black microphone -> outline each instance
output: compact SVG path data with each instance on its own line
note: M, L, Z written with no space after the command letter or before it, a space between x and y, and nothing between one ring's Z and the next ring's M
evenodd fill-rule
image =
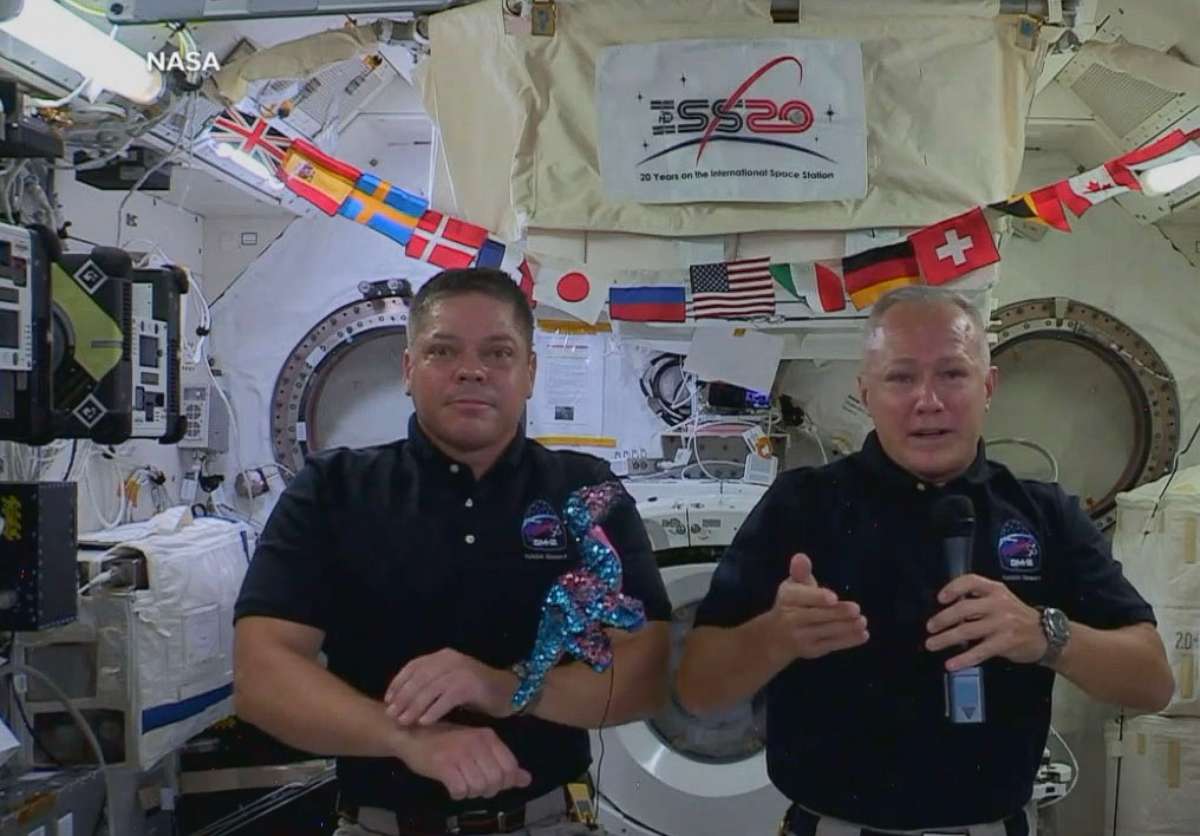
M932 508L933 529L942 542L942 552L948 580L952 580L962 575L969 573L971 569L975 522L974 506L970 498L963 495L951 494L936 500Z
M970 498L963 495L951 494L938 499L931 508L933 530L940 539L943 559L948 581L969 573L971 569L975 524L974 506ZM983 723L985 718L983 676L982 669L977 666L946 673L944 682L947 714L953 724ZM958 646L960 652L967 649L966 643Z

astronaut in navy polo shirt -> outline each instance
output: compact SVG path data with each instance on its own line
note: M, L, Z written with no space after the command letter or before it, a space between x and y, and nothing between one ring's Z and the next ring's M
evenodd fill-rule
M861 451L822 467L786 471L772 484L723 556L688 639L676 683L679 701L694 714L717 710L767 689L767 764L772 782L792 800L783 831L798 836L871 836L878 833L951 833L975 836L1024 836L1032 831L1027 810L1050 722L1052 683L1061 674L1099 701L1151 712L1166 706L1175 686L1151 608L1124 576L1105 539L1076 500L1055 484L1020 479L986 457L982 435L986 411L997 384L983 321L964 298L944 289L915 285L890 292L872 307L859 382L861 397L875 424ZM955 573L948 558L951 553L969 557L969 569Z
M235 700L238 715L296 748L338 757L339 835L386 834L588 833L589 729L652 715L666 697L669 602L638 512L604 461L589 455L548 450L523 435L523 409L534 383L533 320L527 301L507 274L493 269L444 271L421 287L411 305L403 372L416 409L405 440L361 449L338 448L313 455L281 496L265 528L236 605ZM613 585L612 552L619 556L622 600L645 621L604 621L637 629L606 629L612 661L602 673L567 656L543 677L530 673L546 657L540 627L546 594L568 573L606 559L604 581ZM607 484L600 531L609 546L598 551L578 532L579 490Z

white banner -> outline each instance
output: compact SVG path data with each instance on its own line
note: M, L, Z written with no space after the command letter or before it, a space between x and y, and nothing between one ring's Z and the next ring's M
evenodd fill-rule
M772 39L755 41L687 40L613 46L602 50L596 69L596 99L601 175L607 199L648 203L685 203L701 201L807 202L863 198L866 194L866 117L861 45L856 41L824 39Z

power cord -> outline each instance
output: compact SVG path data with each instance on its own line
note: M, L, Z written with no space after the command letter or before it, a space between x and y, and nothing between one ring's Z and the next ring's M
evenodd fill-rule
M1179 470L1182 457L1188 453L1200 432L1200 423L1197 424L1185 446L1175 455L1170 473L1154 503L1151 513L1147 518L1142 541L1151 533L1153 522L1160 508L1162 500Z
M78 444L78 439L73 439L72 441L70 453L66 470L62 481L69 481L75 461Z
M670 426L681 424L691 416L692 412L690 398L681 398L681 394L688 394L687 377L683 372L684 356L669 354L661 354L651 360L638 381L650 409ZM667 375L673 371L679 373L679 380L669 394L663 390Z
M51 678L39 670L24 664L10 661L0 666L0 676L13 676L19 673L35 679L48 689L57 701L61 703L78 726L96 757L97 764L105 780L106 792L102 820L106 820L109 836L115 836L116 832L113 826L111 807L108 803L108 766L96 735L87 720L73 702Z
M78 594L82 595L89 591L92 587L104 584L112 580L116 572L110 568L100 572L78 589Z
M1123 763L1125 759L1123 747L1119 748L1120 756L1117 760L1115 777L1114 802L1112 824L1112 836L1117 836L1117 829L1121 782L1121 774ZM1118 721L1118 741L1123 743L1124 739L1125 725L1125 719L1124 710L1119 714Z
M596 771L594 810L593 820L586 825L591 830L597 830L599 826L601 789L601 775L605 752L604 730L611 706L614 693L615 677L616 654L614 651L610 668L609 687L605 705L597 732L600 750Z
M43 742L30 721L24 708L22 701L19 696L14 691L13 698L13 702L25 728L36 746L54 765L60 768L66 768L66 764L62 763L54 754Z

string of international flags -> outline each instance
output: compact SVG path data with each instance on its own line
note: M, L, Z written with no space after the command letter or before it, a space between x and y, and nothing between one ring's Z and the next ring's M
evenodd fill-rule
M653 270L597 270L594 265L568 265L527 253L521 245L498 240L485 228L431 209L426 200L326 153L303 138L290 140L260 118L252 119L232 109L216 120L207 138L218 143L229 143L273 171L287 188L331 216L340 215L385 235L404 247L406 256L441 268L494 267L510 273L533 303L544 302L591 325L598 321L607 306L610 320L683 323L690 319L785 320L844 315L866 309L890 289L920 283L944 285L1001 261L984 207L977 207L882 244L831 261L778 263L766 256ZM1200 130L1177 130L1093 169L990 205L986 209L1070 233L1069 213L1081 218L1092 206L1129 191L1141 191L1148 172L1200 153ZM799 303L799 314L781 315L777 301L777 287Z

